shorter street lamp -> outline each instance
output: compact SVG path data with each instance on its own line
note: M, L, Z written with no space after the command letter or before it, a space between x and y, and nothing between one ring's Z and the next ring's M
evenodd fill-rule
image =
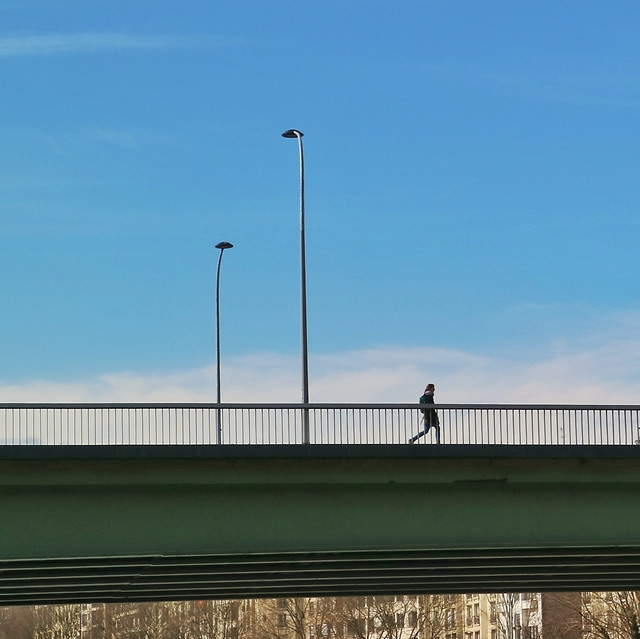
M223 254L225 249L233 248L233 244L224 241L216 244L215 248L219 249L220 253L217 266L216 285L216 354L217 404L221 403L221 370L220 347L220 273ZM219 406L218 408L217 417L217 444L222 444L222 425Z

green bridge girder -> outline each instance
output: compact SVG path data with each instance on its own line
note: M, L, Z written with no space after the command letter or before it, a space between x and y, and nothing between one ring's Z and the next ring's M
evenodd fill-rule
M368 594L398 593L640 589L640 447L400 446L221 446L6 447L0 451L0 604Z

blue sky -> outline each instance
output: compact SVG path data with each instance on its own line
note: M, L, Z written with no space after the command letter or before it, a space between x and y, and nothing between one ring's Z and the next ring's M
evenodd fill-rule
M213 397L216 242L227 240L236 246L224 256L222 279L222 358L230 379L226 399L295 400L299 341L298 164L296 143L279 135L291 126L304 132L307 176L307 255L312 401L413 400L428 379L438 382L441 401L577 400L634 401L640 385L639 225L640 4L635 1L389 0L350 1L206 0L19 0L0 5L0 215L1 320L0 395L1 399L148 399L159 386L165 399ZM119 390L107 380L127 380Z

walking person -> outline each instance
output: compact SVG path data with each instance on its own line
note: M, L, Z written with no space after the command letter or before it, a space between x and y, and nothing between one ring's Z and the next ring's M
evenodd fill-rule
M408 443L414 443L423 436L427 434L433 428L436 435L436 443L440 445L440 429L439 418L435 408L424 408L419 410L423 413L423 422L424 430L420 432L416 435L410 438ZM434 404L435 385L431 383L426 386L424 393L418 401L422 404Z

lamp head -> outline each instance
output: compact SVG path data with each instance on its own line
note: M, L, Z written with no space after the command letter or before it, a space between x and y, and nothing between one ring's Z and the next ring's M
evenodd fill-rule
M215 245L215 248L223 250L233 248L233 244L229 243L230 242L223 241Z
M282 137L288 138L292 138L303 137L303 133L297 130L293 129L289 129L282 133Z

